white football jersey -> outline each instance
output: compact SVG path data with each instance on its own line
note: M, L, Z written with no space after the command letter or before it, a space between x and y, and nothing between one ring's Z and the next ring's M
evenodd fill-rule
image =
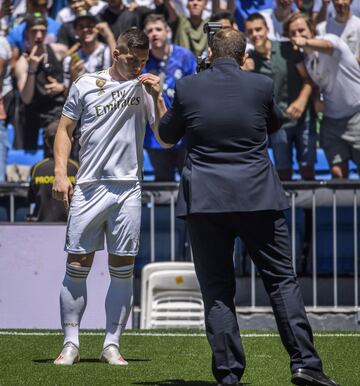
M82 183L103 180L140 180L142 176L143 162L143 145L146 126L147 121L151 126L155 120L154 102L138 79L126 81L114 81L109 74L109 69L95 73L85 74L73 83L63 109L63 115L74 120L80 120L81 125L80 132L80 147L79 160L80 165L77 175L76 183Z

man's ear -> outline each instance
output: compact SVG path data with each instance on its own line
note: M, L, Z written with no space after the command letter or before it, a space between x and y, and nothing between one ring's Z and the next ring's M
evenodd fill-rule
M113 59L114 61L118 61L118 57L120 56L120 53L118 49L115 49L113 52Z

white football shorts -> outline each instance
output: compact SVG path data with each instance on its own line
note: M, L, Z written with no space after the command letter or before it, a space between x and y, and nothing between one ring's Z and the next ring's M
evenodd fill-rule
M74 192L70 206L66 234L65 251L69 253L78 254L90 253L95 251L104 249L104 238L106 237L107 250L109 254L124 256L137 256L139 245L141 214L141 187L138 181L102 181L94 183L86 183L75 186Z

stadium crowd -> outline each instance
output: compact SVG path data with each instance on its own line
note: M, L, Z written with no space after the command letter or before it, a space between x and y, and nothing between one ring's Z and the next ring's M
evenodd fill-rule
M94 72L109 67L112 62L111 55L119 35L131 27L143 29L150 39L150 55L144 71L160 76L165 100L168 106L172 103L176 81L184 76L195 73L197 57L205 57L208 42L202 26L208 21L220 22L224 28L234 28L244 31L248 39L248 58L242 69L261 73L273 79L275 99L285 118L283 128L270 136L275 165L282 180L290 180L293 175L293 159L294 147L302 179L314 180L317 147L323 147L333 178L347 178L349 174L349 160L353 161L358 168L360 164L360 0L265 0L261 1L179 0L2 0L0 11L0 182L6 180L6 163L9 146L15 149L38 150L38 131L42 128L45 159L53 156L48 144L48 133L60 117L63 105L72 82L86 72ZM181 141L173 149L161 149L149 127L144 144L154 169L155 179L159 181L173 181L181 170L185 154L184 145ZM77 161L79 146L79 129L74 130L72 159ZM10 123L15 127L14 143L9 144L7 130ZM35 166L30 174L34 178L39 167ZM38 178L39 183L45 183L45 178ZM50 192L51 184L47 183Z

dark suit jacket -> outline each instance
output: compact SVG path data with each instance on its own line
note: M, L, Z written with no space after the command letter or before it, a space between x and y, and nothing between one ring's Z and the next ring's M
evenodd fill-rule
M159 133L162 140L168 143L177 143L180 138L185 136L187 155L181 179L177 209L178 216L182 217L194 213L215 213L272 210L282 210L288 208L288 202L277 174L269 158L267 151L267 134L276 131L281 125L281 114L273 99L273 83L270 78L241 70L235 60L228 58L216 59L210 68L198 74L185 77L177 82L173 104L160 122Z

